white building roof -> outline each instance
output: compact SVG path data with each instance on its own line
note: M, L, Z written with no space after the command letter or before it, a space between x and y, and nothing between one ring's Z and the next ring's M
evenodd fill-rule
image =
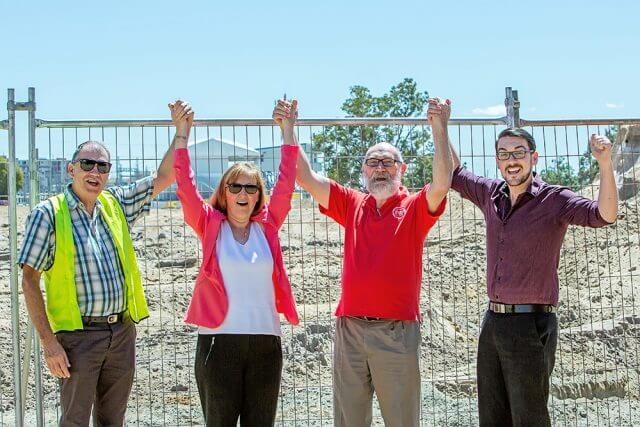
M188 147L190 155L192 159L203 159L221 157L245 159L255 159L260 157L260 153L257 151L237 142L216 138L209 138L191 143Z

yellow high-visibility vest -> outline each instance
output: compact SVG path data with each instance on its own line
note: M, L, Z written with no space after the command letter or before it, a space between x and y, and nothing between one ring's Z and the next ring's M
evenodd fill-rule
M46 297L46 312L53 332L79 330L83 329L82 319L77 300L77 294L75 280L75 250L72 229L71 217L64 193L60 194L50 198L54 212L55 234L56 246L53 265L49 270L44 272L44 277ZM125 279L127 312L133 321L137 323L149 316L148 309L142 286L141 276L127 222L121 207L116 198L109 191L103 191L98 198L102 204L100 212L111 233L124 274Z

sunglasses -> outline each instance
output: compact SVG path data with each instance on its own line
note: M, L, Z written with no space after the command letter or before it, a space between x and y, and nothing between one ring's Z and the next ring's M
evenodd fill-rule
M78 159L75 163L79 163L82 170L86 172L92 171L97 164L97 169L99 173L104 174L109 173L112 165L110 162L98 161L90 159Z
M226 185L231 194L239 194L242 190L244 188L247 194L254 194L258 192L259 188L259 186L254 184L246 184L231 183Z

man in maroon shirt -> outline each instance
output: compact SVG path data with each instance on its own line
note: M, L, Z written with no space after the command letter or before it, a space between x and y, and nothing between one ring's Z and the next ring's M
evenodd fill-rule
M538 160L534 138L523 129L510 128L501 132L495 145L497 165L504 180L480 177L461 167L459 158L451 147L454 164L452 188L481 209L487 225L487 290L490 303L482 324L478 347L477 366L480 426L508 425L551 426L548 410L549 379L554 366L557 337L558 267L561 245L569 225L601 227L615 222L617 215L617 194L611 157L611 144L606 137L591 135L591 150L600 167L600 189L597 202L576 194L566 187L547 184L532 170Z
M435 142L433 181L412 195L401 184L401 178L407 168L398 149L387 143L376 144L368 149L363 162L362 171L368 194L348 188L315 173L303 153L298 157L297 182L319 202L321 212L331 217L345 228L341 299L336 310L337 317L334 344L334 425L356 427L371 425L373 391L377 395L385 425L409 427L419 425L420 401L420 375L419 371L420 327L419 297L422 274L422 254L426 236L444 210L451 179L452 161L448 140L447 125L450 113L450 102L430 99L427 113ZM281 126L285 142L295 138L294 127L298 103L281 100L274 110L274 119Z

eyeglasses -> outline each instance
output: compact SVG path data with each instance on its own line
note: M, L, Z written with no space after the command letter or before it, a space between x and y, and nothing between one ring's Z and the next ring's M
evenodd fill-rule
M365 159L365 165L366 165L373 168L378 167L379 164L381 164L386 168L390 168L396 164L397 163L402 163L398 160L390 158L388 158L380 159L371 157L373 158L369 158Z
M104 174L109 173L112 165L110 162L98 161L90 159L78 159L73 163L79 163L82 170L86 172L92 171L97 164L97 169L99 173Z
M242 190L244 188L247 194L254 194L258 192L259 188L259 186L254 184L246 184L230 183L226 185L229 191L233 194L239 194Z
M511 152L505 151L498 151L497 154L497 158L500 160L509 160L510 157L513 157L513 159L523 159L527 153L531 153L535 150L518 150L516 151Z

